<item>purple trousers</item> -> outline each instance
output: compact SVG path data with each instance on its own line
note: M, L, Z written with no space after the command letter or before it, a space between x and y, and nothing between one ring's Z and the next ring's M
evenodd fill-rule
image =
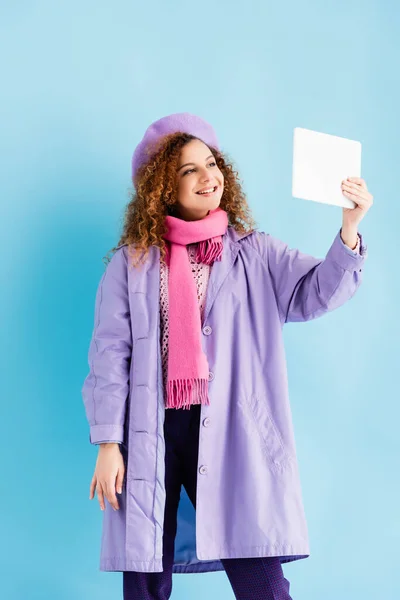
M172 595L172 571L174 552L174 545L177 528L177 515L182 483L194 507L196 507L196 495L199 429L201 405L192 405L190 409L166 409L165 414L164 433L166 446L165 467L166 500L165 509L163 543L163 572L147 573L131 571L123 571L123 600L168 600ZM222 563L236 598L240 600L292 600L289 594L290 583L284 576L281 564L278 557L220 559Z

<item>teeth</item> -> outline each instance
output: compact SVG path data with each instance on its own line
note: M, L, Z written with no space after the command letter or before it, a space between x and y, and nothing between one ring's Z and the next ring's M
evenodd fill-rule
M198 192L199 194L203 194L213 192L215 188L215 185L214 187L207 190L203 190L202 192Z

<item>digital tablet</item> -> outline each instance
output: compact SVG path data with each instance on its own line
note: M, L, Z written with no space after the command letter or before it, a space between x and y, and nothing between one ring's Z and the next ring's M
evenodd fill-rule
M297 127L294 129L293 148L292 197L349 208L353 208L357 206L355 202L344 196L341 187L341 182L348 177L361 177L361 142L304 128Z

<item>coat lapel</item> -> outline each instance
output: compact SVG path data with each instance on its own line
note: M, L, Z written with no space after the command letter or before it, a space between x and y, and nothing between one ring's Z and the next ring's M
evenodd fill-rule
M233 266L240 247L239 240L240 239L250 234L252 232L238 233L233 227L229 226L223 237L223 249L221 261L214 261L211 269L206 296L206 302L204 312L203 323L206 323L208 317L214 302L222 285Z
M239 240L252 232L239 233L230 225L226 232L222 237L223 241L223 250L221 260L214 261L210 273L207 290L203 321L205 323L220 289L233 266L240 248ZM136 281L135 291L141 291L149 294L152 305L150 311L158 306L160 291L160 278L159 273L160 251L157 246L151 246L150 249L149 259L146 266L144 279L138 278Z

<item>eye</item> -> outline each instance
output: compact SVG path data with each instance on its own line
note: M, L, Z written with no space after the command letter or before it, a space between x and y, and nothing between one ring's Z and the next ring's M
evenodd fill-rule
M193 168L188 170L187 170L182 174L185 175L196 169ZM211 161L208 166L209 166L213 165L216 166L216 162L215 161Z

